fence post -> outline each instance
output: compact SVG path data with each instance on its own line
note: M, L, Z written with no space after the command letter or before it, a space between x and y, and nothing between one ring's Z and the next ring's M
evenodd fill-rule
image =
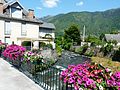
M66 83L66 90L68 90L68 83Z

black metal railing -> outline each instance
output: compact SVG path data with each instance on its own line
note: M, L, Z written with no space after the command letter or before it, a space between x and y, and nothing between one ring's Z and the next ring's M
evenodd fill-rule
M50 66L50 64L49 63L45 64L47 63L41 63L37 64L39 63L24 62L19 62L22 60L17 59L19 60L12 60L8 58L5 58L1 53L2 58L7 61L11 64L16 68L19 70L31 79L36 83L46 90L74 90L74 89L73 85L67 84L64 83L63 80L60 79L60 75L62 70L59 69L54 66Z

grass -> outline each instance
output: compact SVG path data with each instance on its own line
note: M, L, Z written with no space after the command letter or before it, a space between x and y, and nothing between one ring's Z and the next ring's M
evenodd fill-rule
M112 69L113 72L120 71L120 62L114 61L110 60L112 59L98 57L92 57L92 62L99 63L97 64L101 64L105 67L109 67L108 68Z

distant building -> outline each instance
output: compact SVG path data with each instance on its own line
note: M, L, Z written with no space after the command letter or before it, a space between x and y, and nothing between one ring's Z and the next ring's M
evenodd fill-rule
M105 37L107 41L114 40L118 41L117 42L117 45L120 46L120 34L105 34Z
M0 40L3 40L1 41L9 44L12 44L13 41L14 43L20 45L23 43L21 42L28 41L33 42L34 47L38 48L39 47L39 43L42 42L49 43L53 45L53 48L55 48L55 44L54 42L55 36L54 29L55 31L55 26L51 23L47 23L42 21L38 19L34 16L34 10L31 9L27 10L20 4L18 0L13 0L8 2L5 0L0 0Z

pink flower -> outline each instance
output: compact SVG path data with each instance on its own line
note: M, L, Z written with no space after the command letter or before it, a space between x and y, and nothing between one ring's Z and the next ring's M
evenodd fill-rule
M75 82L72 77L70 78L69 78L68 82L70 83L74 83Z
M116 72L115 75L116 78L120 79L120 72Z
M66 83L68 81L67 78L64 78L64 83Z
M75 90L79 90L79 86L76 84L74 84L74 88Z
M112 70L108 68L104 69L107 71L105 72L110 72Z
M82 84L82 80L79 78L77 80L79 85L80 84L81 85Z
M120 86L119 85L118 90L120 90Z

